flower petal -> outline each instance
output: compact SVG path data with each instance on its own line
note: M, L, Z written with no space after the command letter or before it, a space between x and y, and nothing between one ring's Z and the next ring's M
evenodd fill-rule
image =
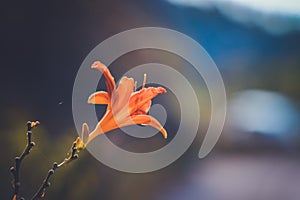
M110 104L110 98L107 92L103 91L98 91L100 92L96 92L90 95L88 99L88 103L91 104Z
M139 115L143 114L144 115L148 113L150 109L152 102L150 99L149 101L148 101L144 104L137 108L138 109L131 114L132 115Z
M113 91L116 87L115 80L114 82L114 78L111 74L108 68L102 63L98 61L97 61L93 63L91 67L94 68L98 69L101 73L102 72L106 80L106 84L109 96L111 96L111 95Z
M164 88L160 87L151 87L147 88L144 88L139 91L132 93L129 104L130 111L128 112L132 115L133 114L138 114L142 113L145 114L149 111L151 104L151 99L155 97L159 94L167 93L166 92L166 90Z
M133 125L135 124L139 124L148 125L153 127L160 131L165 139L167 138L167 132L159 122L153 117L149 115L135 115L128 117L126 120L119 124L120 127L125 126Z
M90 131L88 125L85 123L83 123L82 128L82 140L84 144L88 141L88 139Z
M100 135L115 129L119 127L115 121L115 120L112 114L111 110L107 110L106 112L100 121L97 125L95 129L89 134L88 141L85 143L87 144L99 135Z
M129 100L132 93L134 89L134 80L131 78L124 77L120 80L118 88L113 92L112 97L112 105L111 105L114 116L118 116L116 118L116 120L121 119L129 115L128 110L129 112Z

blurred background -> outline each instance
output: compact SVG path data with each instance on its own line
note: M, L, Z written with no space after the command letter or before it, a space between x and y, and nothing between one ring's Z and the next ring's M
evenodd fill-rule
M210 103L208 91L201 77L197 76L188 62L173 54L156 50L142 50L129 53L116 60L110 67L117 81L130 67L149 62L166 64L178 70L188 78L197 92L201 113L201 119L198 134L193 144L181 158L171 165L158 171L144 174L130 174L117 171L100 163L86 151L81 153L79 159L62 169L58 170L51 179L52 186L47 190L45 199L140 199L177 200L181 199L234 200L246 199L298 200L300 195L299 187L300 183L300 132L299 128L300 84L300 2L296 0L272 0L268 1L248 0L215 0L211 1L189 0L145 0L35 1L6 1L1 4L1 47L1 98L0 127L1 132L0 199L9 199L12 193L10 168L14 163L13 158L21 153L26 143L26 120L39 120L42 124L34 132L34 140L37 144L22 164L21 175L21 192L27 200L33 195L54 161L60 162L65 156L71 143L77 136L72 116L72 90L77 71L83 60L94 47L107 38L122 31L138 27L155 26L173 29L188 35L200 43L214 60L222 74L227 92L228 108L226 123L222 135L213 151L205 158L200 160L197 155L210 119ZM171 93L153 100L165 106L169 114L165 127L171 136L164 142L160 134L148 139L138 139L130 137L116 130L107 134L115 143L132 151L145 151L163 146L173 138L180 120L178 104ZM106 108L99 107L99 118ZM106 87L101 79L98 89Z

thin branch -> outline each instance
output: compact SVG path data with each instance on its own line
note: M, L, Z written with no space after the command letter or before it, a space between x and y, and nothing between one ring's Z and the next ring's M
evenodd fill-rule
M69 153L69 157L64 159L60 164L54 163L52 168L49 170L47 175L43 181L43 182L36 194L33 196L32 200L37 200L42 199L45 195L46 189L50 186L50 182L49 181L50 177L54 174L57 169L64 166L65 165L78 158L78 154L76 154L77 151L76 142L74 142L72 148L71 147L71 152Z
M36 145L34 144L36 143L32 142L31 135L32 137L32 131L31 133L32 128L38 125L39 125L39 121L33 122L28 121L27 124L27 144L25 149L20 156L16 157L15 158L15 166L11 167L10 170L13 175L14 179L13 180L13 184L14 192L13 199L19 199L19 195L20 185L21 187L20 177L20 173L19 173L21 165L22 160L29 154L32 147ZM24 199L25 198L20 198L20 199Z

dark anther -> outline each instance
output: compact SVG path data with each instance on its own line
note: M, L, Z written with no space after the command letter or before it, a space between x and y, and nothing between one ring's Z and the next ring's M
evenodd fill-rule
M54 162L53 167L53 169L57 169L58 165L56 162Z
M31 126L31 121L28 121L27 124L27 130L30 131L32 127Z
M49 181L46 183L46 187L50 187L51 183Z
M11 172L15 172L15 167L11 167L10 170Z

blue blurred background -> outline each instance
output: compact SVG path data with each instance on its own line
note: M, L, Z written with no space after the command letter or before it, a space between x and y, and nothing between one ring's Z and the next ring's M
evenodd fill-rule
M114 62L110 68L118 80L125 71L136 65L151 62L166 64L177 69L189 79L198 93L201 110L201 121L198 135L193 144L181 158L171 165L161 170L145 174L130 174L116 171L101 164L87 152L82 153L79 160L58 171L51 181L52 184L46 195L46 199L165 199L250 200L283 199L298 200L300 195L299 155L300 145L299 116L300 95L300 2L296 0L245 1L239 0L156 0L148 1L144 0L62 1L7 1L2 2L0 19L1 25L0 37L1 43L1 105L1 132L0 199L9 199L12 192L9 168L13 163L13 158L22 151L25 144L25 125L28 119L40 120L42 125L35 131L34 140L37 144L28 158L24 161L21 172L22 184L21 191L27 199L34 193L52 163L64 158L69 146L77 135L75 129L72 116L72 88L78 68L85 57L95 46L107 38L122 31L137 27L154 26L169 28L179 31L193 38L201 44L215 61L224 80L228 101L228 111L224 130L220 139L213 151L205 159L199 160L197 154L210 119L210 106L209 95L202 79L194 75L192 67L185 61L173 54L152 50L142 50L125 55ZM112 140L131 150L143 150L163 145L160 136L145 140L128 139L118 129L107 134ZM165 126L171 137L178 127L178 117L172 114ZM178 106L175 102L170 110L177 110ZM162 99L157 100L167 105L169 101Z

